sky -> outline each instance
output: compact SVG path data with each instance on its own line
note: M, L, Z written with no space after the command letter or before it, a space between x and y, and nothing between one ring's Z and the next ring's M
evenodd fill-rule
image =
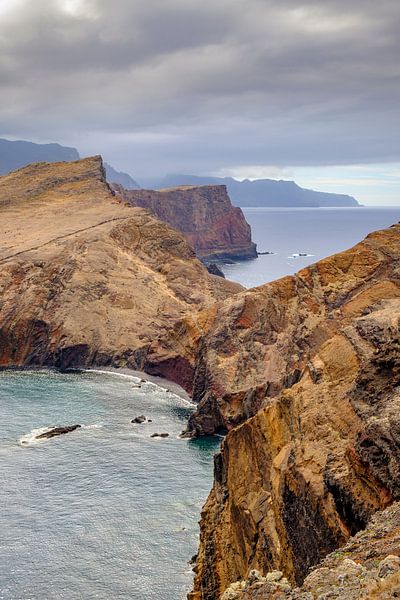
M400 0L171 0L0 0L0 137L46 142L53 141L77 147L82 156L101 153L108 162L138 179L173 173L231 175L235 177L293 179L304 187L353 194L362 204L400 204Z

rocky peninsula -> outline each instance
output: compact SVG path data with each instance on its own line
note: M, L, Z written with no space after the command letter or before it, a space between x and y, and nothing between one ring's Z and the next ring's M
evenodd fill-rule
M248 259L257 257L256 245L252 241L250 227L246 221L241 209L232 205L225 185L206 185L204 186L184 186L157 191L151 190L126 190L120 186L114 186L115 190L126 200L134 206L138 206L149 210L158 218L180 231L195 250L198 257L206 261L229 259Z
M292 276L249 290L208 272L182 234L108 186L100 156L69 163L35 164L0 178L0 366L46 365L62 368L96 365L126 366L171 379L190 391L199 408L189 421L187 435L227 434L215 462L214 485L201 514L201 535L192 600L291 598L315 598L320 585L333 598L339 577L354 584L354 599L368 597L354 579L371 582L371 595L397 585L399 546L400 455L399 334L400 306L400 224L374 233L352 249L319 262ZM326 556L325 562L308 574Z
M107 183L101 157L95 157L68 163L36 163L0 178L0 220L1 226L0 273L0 366L46 365L64 368L75 366L102 365L139 367L149 344L161 334L172 328L186 313L212 304L241 290L241 286L208 273L182 235L141 208L134 208L116 196Z

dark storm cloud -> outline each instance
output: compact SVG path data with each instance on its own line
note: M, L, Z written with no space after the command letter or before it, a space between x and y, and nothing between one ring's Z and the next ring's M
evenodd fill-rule
M84 152L100 151L120 166L137 173L176 171L209 171L237 165L305 165L399 160L400 89L400 6L397 0L370 1L318 0L152 0L145 2L137 0L0 0L0 133L8 136L75 143Z

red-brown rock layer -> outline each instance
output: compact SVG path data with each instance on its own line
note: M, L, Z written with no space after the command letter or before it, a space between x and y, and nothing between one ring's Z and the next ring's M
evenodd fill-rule
M234 259L245 259L257 257L256 247L251 238L251 230L244 217L242 210L232 205L224 185L209 186L186 186L158 191L146 190L125 190L119 186L115 186L118 193L132 204L149 210L160 219L166 222L183 234L200 258L209 260L229 258Z

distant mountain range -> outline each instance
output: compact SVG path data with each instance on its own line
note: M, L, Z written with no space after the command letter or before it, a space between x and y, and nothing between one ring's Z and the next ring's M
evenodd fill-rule
M292 181L261 179L251 181L247 179L239 181L230 177L202 177L190 175L182 175L176 174L167 176L159 180L153 180L150 186L159 189L174 187L181 185L193 185L222 184L227 186L228 192L233 204L242 207L343 207L360 206L354 197L347 195L320 192L302 188Z
M3 175L34 162L48 162L71 161L80 159L78 151L74 148L62 146L56 143L44 144L38 144L27 141L12 141L5 139L0 139L0 175Z
M104 164L106 171L106 175L108 182L112 183L116 183L123 186L126 190L140 189L139 184L128 174L124 172L120 172L115 170L112 166L105 162Z
M27 141L12 141L5 139L0 139L0 175L3 175L32 163L41 162L46 162L51 163L55 162L80 160L79 152L75 148L63 146L57 143L43 144L39 144ZM118 183L126 189L136 189L140 187L135 180L127 173L117 171L110 165L105 162L106 175L109 182Z
M252 181L248 180L239 181L230 177L206 177L178 174L168 175L161 179L147 180L144 186L140 186L129 174L117 171L110 165L105 163L107 179L110 183L117 183L129 190L142 188L159 189L188 185L194 186L205 185L225 185L233 204L242 207L350 207L359 206L357 200L351 196L347 195L319 192L302 188L292 181L261 179ZM77 160L81 157L75 148L63 146L57 143L45 144L38 144L27 141L12 141L0 138L0 176L34 162L53 162Z

